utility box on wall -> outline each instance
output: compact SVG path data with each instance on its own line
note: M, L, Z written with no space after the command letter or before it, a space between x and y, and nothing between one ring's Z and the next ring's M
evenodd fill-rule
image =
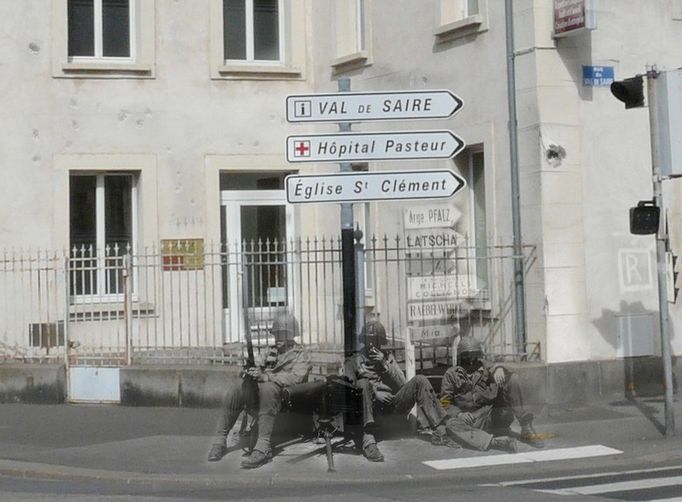
M657 125L660 142L660 152L661 174L665 176L682 176L682 68L660 73L656 80L656 92L658 107L658 120Z

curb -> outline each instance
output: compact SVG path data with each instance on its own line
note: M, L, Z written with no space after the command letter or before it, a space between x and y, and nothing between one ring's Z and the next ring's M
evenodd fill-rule
M64 481L121 483L131 486L143 486L162 485L166 487L191 488L231 488L276 487L287 488L304 486L311 487L329 487L337 485L350 486L365 485L369 482L366 478L349 477L337 477L338 473L330 473L329 477L310 477L309 473L304 477L287 475L286 477L277 474L250 478L237 475L223 474L217 475L195 474L176 475L92 469L57 465L5 460L0 460L0 476L47 481ZM395 483L411 483L415 481L451 481L451 473L438 472L431 474L416 474L384 475L379 479L372 480L372 484Z

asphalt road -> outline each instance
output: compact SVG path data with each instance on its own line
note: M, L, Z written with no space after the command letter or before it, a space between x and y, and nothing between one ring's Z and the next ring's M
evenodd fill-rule
M548 464L497 474L493 471L461 472L449 479L405 481L401 483L369 482L365 484L317 486L283 487L256 486L245 488L215 488L191 489L140 484L132 485L120 482L76 481L46 481L6 477L0 477L0 500L37 501L130 501L134 500L167 501L207 500L292 502L297 501L332 501L351 500L355 502L400 501L442 502L447 500L466 501L509 501L596 500L680 500L682 496L682 467L677 463L652 466L649 461L605 473L602 467L581 470L579 461L562 464L563 475L557 476L557 466Z

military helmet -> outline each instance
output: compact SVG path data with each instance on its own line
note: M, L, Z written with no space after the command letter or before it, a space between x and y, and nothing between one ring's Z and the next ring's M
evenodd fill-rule
M289 313L279 313L273 320L271 330L272 335L277 336L281 334L285 335L287 339L292 339L299 335L299 324L295 317Z
M458 344L457 350L458 354L478 352L482 353L482 346L481 342L472 336L463 336L460 340Z
M461 365L464 360L474 361L475 360L480 360L483 356L482 346L481 342L472 336L463 336L458 343L457 352L457 364Z
M380 321L376 320L371 320L366 322L361 331L360 336L360 343L366 344L368 338L375 338L378 344L381 345L387 343L386 331L384 327Z

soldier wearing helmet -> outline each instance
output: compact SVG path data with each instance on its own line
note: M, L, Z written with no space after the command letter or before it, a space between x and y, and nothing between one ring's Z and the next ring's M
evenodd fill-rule
M257 432L257 437L251 454L242 462L242 468L256 468L268 462L272 455L270 441L276 417L281 408L283 389L305 381L311 368L309 355L303 346L294 341L299 334L299 325L294 316L288 313L283 313L275 317L270 331L274 338L274 345L270 349L262 364L250 367L243 372L240 379L235 379L228 384L223 411L215 440L208 457L208 461L219 461L228 451L226 438L244 408L251 415L256 417L258 425L251 430Z
M516 375L500 366L494 366L485 361L480 341L472 336L463 336L457 346L457 365L447 370L441 382L441 402L448 412L455 419L448 423L448 432L465 445L482 451L492 447L512 451L516 451L516 441L509 436L510 426L516 417L521 427L521 439L533 447L540 448L545 446L533 429L533 415L524 409L521 391Z
M408 381L391 353L381 348L387 343L386 330L378 320L370 320L363 328L360 335L361 350L346 359L344 366L344 373L362 392L362 424L363 428L362 445L363 455L371 462L382 462L385 456L379 451L373 432L377 425L375 419L375 413L401 413L406 415L417 403L420 422L429 426L440 444L447 444L444 423L449 417L438 401L436 394L427 378L422 375L418 375Z

